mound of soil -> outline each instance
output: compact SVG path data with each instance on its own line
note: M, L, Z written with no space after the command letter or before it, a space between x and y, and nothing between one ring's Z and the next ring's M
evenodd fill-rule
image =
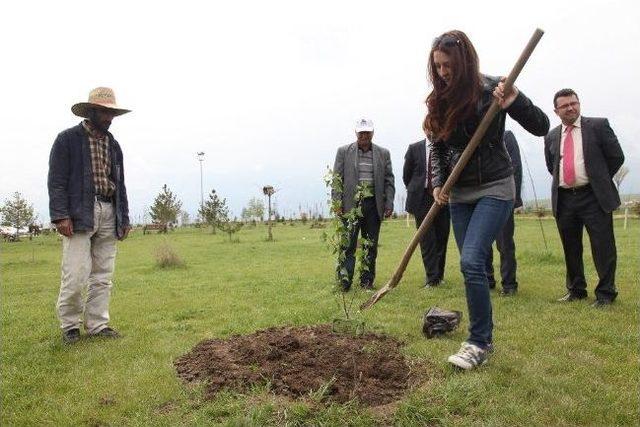
M211 397L221 389L245 391L255 384L269 383L274 393L294 398L307 395L311 392L321 393L326 400L342 403L356 399L362 404L374 407L400 399L409 385L410 368L400 350L402 343L393 338L370 333L358 336L334 334L329 325L316 326L271 328L242 336L237 335L226 339L214 339L201 342L188 353L174 362L179 377L188 382L205 380L207 397Z

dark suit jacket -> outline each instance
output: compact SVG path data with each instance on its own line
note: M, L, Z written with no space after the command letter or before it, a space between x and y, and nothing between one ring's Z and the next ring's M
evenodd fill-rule
M405 210L410 213L416 215L420 208L420 204L423 203L423 196L427 174L426 166L427 152L425 145L425 140L423 140L410 144L406 153L403 169L403 180L404 184L407 189L407 196Z
M600 206L605 212L611 212L620 206L619 195L612 178L624 162L624 155L617 139L606 118L599 118L581 117L581 126L584 160L586 171L591 187ZM559 164L561 157L560 148L562 128L561 124L550 131L545 138L545 157L548 171L552 174L552 206L554 215L557 215L557 202L559 182Z
M57 137L50 152L48 182L50 215L51 221L69 218L73 221L73 231L89 231L94 229L94 208L95 196L90 148L87 134L82 125L79 124L60 133ZM116 185L114 197L114 202L116 221L116 237L122 237L125 227L130 225L127 193L124 181L123 155L120 146L111 133L107 133L110 141L111 177Z
M514 208L520 207L523 205L521 197L522 179L522 165L519 147L516 139L511 130L505 130L503 137L503 142L510 157L514 172L514 176L516 191L516 197L514 203Z

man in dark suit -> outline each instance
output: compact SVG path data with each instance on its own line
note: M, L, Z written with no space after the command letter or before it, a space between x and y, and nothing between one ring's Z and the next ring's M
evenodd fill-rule
M562 89L554 95L554 110L563 123L551 130L545 138L545 156L547 167L552 176L552 206L563 246L567 271L566 276L567 293L558 301L567 302L587 297L586 282L584 273L582 236L585 226L589 235L593 257L599 280L595 290L596 300L593 307L601 307L611 304L616 297L615 274L617 257L613 227L612 211L620 206L620 199L612 178L624 162L624 155L617 139L606 118L581 117L578 95L572 89Z
M518 284L516 278L517 261L516 263L514 233L515 229L514 222L514 214L512 209L511 215L496 238L496 244L500 257L500 269L502 284L501 296L511 296L517 293ZM522 206L521 192L522 182L522 166L520 152L517 141L512 131L506 130L503 136L503 142L510 157L514 171L515 189L516 194L514 202L514 210ZM493 253L491 250L487 263L487 274L490 288L495 288L496 282L494 277L493 260Z
M366 290L372 290L375 277L378 238L382 219L390 217L393 211L393 203L395 192L394 178L389 150L371 142L374 132L372 121L365 119L357 120L355 128L356 142L342 146L337 150L333 172L341 178L342 186L341 191L333 191L332 196L340 205L336 213L347 223L345 216L355 207L360 207L361 215L353 226L349 238L348 246L341 249L345 251L344 261L338 271L343 291L349 291L354 276L356 247L359 233L370 242L361 273L360 286ZM368 188L361 200L356 200L358 188Z
M434 202L432 195L431 177L430 152L427 141L423 139L410 145L405 155L405 160L403 168L403 181L407 190L406 211L414 215L417 229L419 227ZM448 209L441 209L431 226L420 241L421 253L426 275L425 288L438 287L443 281L447 246L450 229L450 215Z

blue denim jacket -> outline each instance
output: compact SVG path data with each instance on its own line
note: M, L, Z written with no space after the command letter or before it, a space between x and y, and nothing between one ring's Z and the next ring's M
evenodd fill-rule
M88 136L82 125L79 124L60 133L54 143L50 154L48 180L49 204L51 222L67 218L72 220L74 231L91 231L94 227L94 210L95 196L91 158ZM113 200L116 219L116 234L119 239L122 235L125 227L129 226L128 201L124 179L123 156L119 144L109 132L111 167L111 176L116 186Z

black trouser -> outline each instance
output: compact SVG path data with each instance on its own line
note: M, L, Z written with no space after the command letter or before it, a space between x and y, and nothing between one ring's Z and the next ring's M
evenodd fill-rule
M344 288L350 287L354 276L355 260L355 254L358 236L361 232L363 238L369 240L371 244L369 248L368 253L364 260L364 264L360 278L360 283L364 284L368 283L373 284L375 277L378 238L381 224L381 220L376 207L375 197L370 197L362 200L362 216L354 226L349 239L349 246L345 248L345 259L339 271L346 269L347 277L340 276Z
M443 279L446 259L446 253L450 230L450 215L448 206L444 206L440 210L433 223L422 238L420 242L421 253L426 275L426 282L429 283L439 282ZM434 202L433 198L425 188L425 190L420 205L420 209L414 214L417 229L420 225Z
M496 245L500 255L500 271L502 284L502 288L506 290L517 289L518 285L516 278L517 263L515 253L514 231L515 227L514 220L514 213L512 211L505 224L496 238ZM490 251L486 267L489 284L491 288L495 287L495 283L493 263L493 251Z
M592 255L599 279L598 284L595 289L595 294L598 299L612 301L616 298L617 294L615 286L615 274L617 258L613 226L612 214L602 210L590 186L588 185L575 190L558 189L556 221L563 247L567 272L566 277L566 286L569 292L580 297L587 295L583 259L583 230L585 226L589 236Z

